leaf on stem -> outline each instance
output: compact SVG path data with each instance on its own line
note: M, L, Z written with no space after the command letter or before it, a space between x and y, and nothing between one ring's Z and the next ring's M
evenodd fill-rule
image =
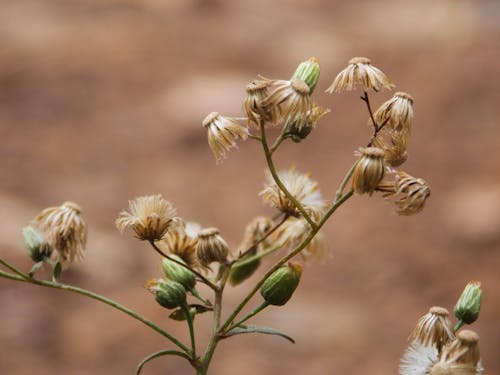
M194 305L190 305L188 306L189 312L191 315L194 320L195 315L198 314L213 310L212 308L201 305L196 304ZM186 316L182 308L178 308L168 316L170 317L168 318L178 321L182 321L186 320Z
M139 375L144 365L151 360L162 356L169 355L174 355L182 357L188 359L186 360L190 360L189 356L182 352L174 350L164 350L152 354L146 357L138 364L136 372L136 375Z
M271 335L276 335L286 339L292 343L296 343L294 339L286 334L275 329L270 328L251 325L241 325L232 329L228 332L223 335L222 338L226 338L232 336L240 334L251 333L259 333Z
M54 266L53 269L53 280L54 282L58 282L61 274L62 272L62 265L60 261L57 261Z

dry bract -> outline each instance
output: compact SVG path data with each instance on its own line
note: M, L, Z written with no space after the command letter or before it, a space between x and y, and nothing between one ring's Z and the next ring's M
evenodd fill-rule
M196 267L199 266L196 254L196 246L198 237L201 227L198 223L188 222L180 225L167 233L163 240L158 243L160 249L164 250L168 253L179 256L186 264L192 267Z
M51 207L45 209L33 219L32 225L38 229L43 233L44 241L54 250L58 253L61 261L72 261L83 258L83 251L85 247L87 236L87 226L81 215L81 210L80 206L73 202L64 202L61 206Z
M366 148L360 148L357 153L360 157L354 169L352 179L352 186L355 192L359 194L367 193L370 195L374 192L383 178L385 173L384 152L382 149L375 147L368 147Z
M173 228L179 225L179 219L175 217L176 211L172 204L164 199L159 193L158 195L142 196L135 199L129 202L129 208L130 212L122 211L116 221L117 228L123 233L127 227L131 227L135 231L137 238L142 240L153 241L161 240L168 230Z
M309 174L302 174L292 168L288 170L279 172L278 176L286 188L295 199L304 207L305 211L315 219L319 219L325 210L326 204L319 190L318 183L310 179ZM295 205L285 194L279 187L274 180L270 173L267 176L267 184L260 194L265 202L285 213L292 216L299 217L300 213Z
M222 263L226 262L229 251L226 241L221 237L218 229L214 228L207 228L200 231L198 235L198 241L196 247L196 254L199 261L202 266L207 267L213 262L217 262Z
M424 207L427 199L431 193L430 188L425 180L413 177L405 172L401 171L396 172L394 181L384 181L379 185L378 190L385 192L385 197L394 197L393 202L396 208L396 212L400 215L406 216L415 214L421 211Z
M362 85L365 92L371 89L375 91L379 91L383 89L391 90L394 86L389 80L387 76L379 69L372 65L370 59L363 57L355 57L350 60L348 66L338 74L332 84L326 91L330 93L337 92L351 91L356 89L357 85Z
M410 337L410 339L415 341L425 346L434 346L439 350L450 340L454 338L453 327L449 317L449 313L447 309L435 306L430 308L429 312L419 319L416 327Z
M223 116L216 112L212 112L203 120L202 125L207 129L208 135L208 142L217 162L221 162L226 156L227 151L233 148L237 148L236 140L239 139L245 140L248 136L248 129L235 121L231 118Z

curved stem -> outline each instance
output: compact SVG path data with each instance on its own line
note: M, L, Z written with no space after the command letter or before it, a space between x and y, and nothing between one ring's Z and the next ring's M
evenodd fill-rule
M174 350L163 350L152 354L146 357L141 361L137 367L136 371L136 375L139 375L142 370L143 366L148 362L156 358L167 355L173 355L181 357L186 359L191 362L191 358L185 354L185 353Z
M121 311L146 325L165 337L185 352L189 353L190 349L176 338L136 312L112 300L105 297L82 288L50 281L41 280L29 278L25 275L24 276L11 274L0 270L0 277L7 278L16 281L24 282L46 287L63 290L79 294L104 303Z
M287 132L284 130L283 130L270 148L270 154L272 155L277 150L280 145L286 138Z
M197 357L196 356L196 346L195 335L194 331L193 318L186 303L180 306L182 307L181 308L184 313L189 328L190 336L191 343L192 357L193 362L195 362Z
M314 229L316 229L317 225L311 218L302 205L297 200L288 190L284 185L277 174L276 170L269 147L267 143L265 128L264 123L262 122L260 123L262 143L265 155L269 170L275 182L281 190L286 196L294 205L304 218L310 225Z
M344 195L334 203L321 219L316 227L311 229L311 231L307 237L299 244L289 254L285 256L278 262L274 266L270 268L249 293L230 315L220 329L220 332L225 331L237 315L257 292L268 277L270 277L275 271L305 248L333 213L346 201L353 195L354 191L351 189Z
M454 333L456 333L465 323L461 320L460 319L454 328Z
M194 274L204 283L214 290L217 290L217 286L205 277L200 273L192 268L188 265L176 259L171 257L162 251L154 242L155 241L149 241L149 242L155 251L161 255L162 257L166 258L175 263L182 266L190 271Z

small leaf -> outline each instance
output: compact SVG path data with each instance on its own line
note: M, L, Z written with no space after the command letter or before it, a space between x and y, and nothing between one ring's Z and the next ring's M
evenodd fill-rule
M188 305L189 311L194 320L195 315L198 314L203 313L207 311L211 311L212 309L202 305L197 304ZM182 321L186 320L186 317L182 308L178 308L168 316L170 317L168 318L178 321Z
M241 325L232 329L223 336L225 338L236 335L240 334L251 333L259 333L272 335L276 335L286 339L292 343L295 343L295 340L286 334L274 329L265 327L261 327L252 325Z
M188 355L182 352L174 350L163 350L165 351L160 351L152 354L146 357L141 361L137 367L136 374L137 375L139 375L144 365L149 361L158 357L168 355L174 355L179 356L185 358L190 361L191 360Z
M42 267L43 263L43 261L39 261L34 264L28 274L30 278L34 278L33 277L38 270Z
M53 281L58 282L59 279L62 272L62 265L60 261L59 261L54 265L53 272Z

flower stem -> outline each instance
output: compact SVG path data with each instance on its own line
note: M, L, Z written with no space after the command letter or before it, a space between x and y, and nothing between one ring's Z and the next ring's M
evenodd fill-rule
M194 331L193 318L186 303L185 303L181 305L181 308L184 313L189 328L191 344L192 358L193 362L196 362L196 346L195 335Z
M79 294L88 297L106 304L116 309L121 311L146 325L165 337L181 349L187 353L189 353L190 349L176 338L156 325L152 322L148 320L138 313L114 301L105 297L82 288L56 282L30 278L26 275L14 275L0 270L0 277L2 277L16 281L24 282L46 287L63 290ZM5 265L9 263L2 260L1 263Z
M221 334L224 334L236 327L237 327L249 319L256 315L267 307L270 304L268 302L264 301L262 304L257 307L252 311L236 323L235 323L225 330L226 331Z

